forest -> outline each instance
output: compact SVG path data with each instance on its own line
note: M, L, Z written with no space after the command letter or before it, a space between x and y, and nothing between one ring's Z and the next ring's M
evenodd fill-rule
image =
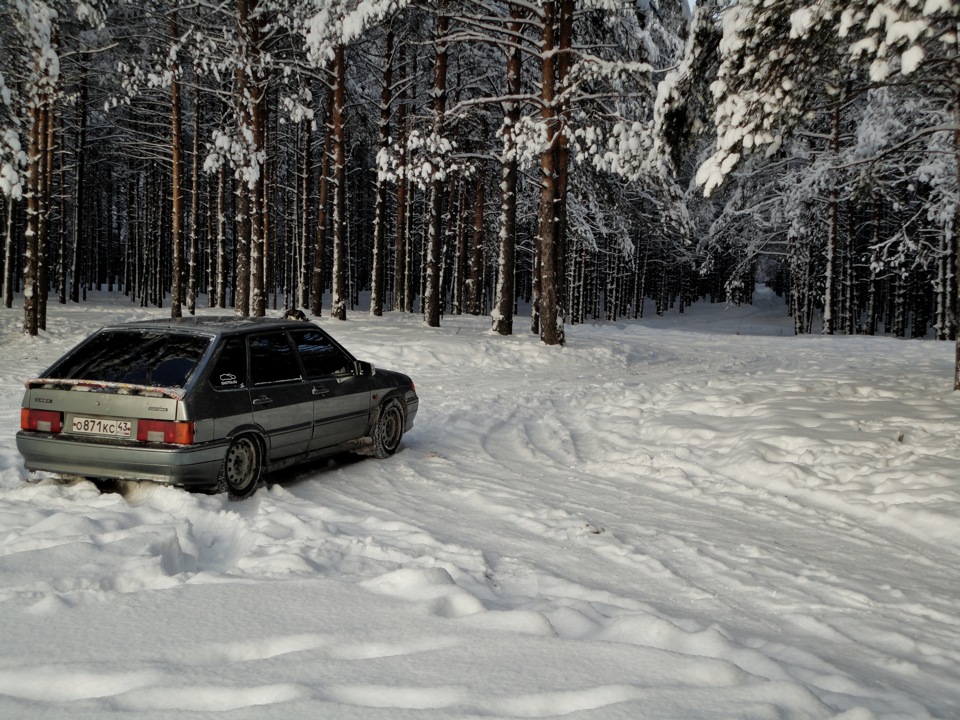
M458 314L488 315L496 333L534 332L548 345L562 345L567 325L683 310L695 301L745 303L759 281L775 288L798 333L871 334L958 340L958 176L960 172L960 1L943 0L699 0L692 12L684 0L232 0L216 3L205 0L0 0L0 217L4 305L22 298L25 334L45 329L48 303L82 302L92 289L122 293L143 306L169 307L173 317L194 313L200 302L246 316L297 306L319 316L324 295L335 320L355 311L419 313L430 327ZM960 340L954 388L960 390Z

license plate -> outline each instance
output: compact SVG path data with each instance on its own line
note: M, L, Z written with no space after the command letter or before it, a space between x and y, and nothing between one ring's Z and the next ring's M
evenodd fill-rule
M130 437L132 430L132 423L127 420L115 420L99 418L73 417L71 425L72 432L81 434L102 435L114 437Z

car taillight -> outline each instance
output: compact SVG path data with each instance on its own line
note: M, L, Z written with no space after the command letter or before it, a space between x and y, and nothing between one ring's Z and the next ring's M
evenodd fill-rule
M172 444L189 445L194 443L194 422L181 422L141 419L137 421L137 440L145 442L158 442Z
M29 408L21 408L21 429L30 431L49 432L56 433L61 432L63 425L61 413L53 411L31 409Z

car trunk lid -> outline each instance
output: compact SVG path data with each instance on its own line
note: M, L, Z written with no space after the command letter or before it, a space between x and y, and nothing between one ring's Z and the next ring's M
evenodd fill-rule
M156 421L174 422L187 420L182 400L183 389L75 380L39 378L28 382L24 405L25 409L59 413L62 433L100 437L162 442L171 440L156 430Z

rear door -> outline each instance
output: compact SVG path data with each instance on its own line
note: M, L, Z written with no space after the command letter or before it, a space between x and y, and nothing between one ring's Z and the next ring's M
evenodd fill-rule
M287 336L282 330L248 336L248 345L250 364L250 396L254 421L266 431L269 439L269 460L273 462L305 453L310 443L313 431L313 397L310 386L301 376L301 369Z
M314 429L310 450L325 448L362 437L368 430L371 404L370 378L357 375L356 361L330 340L321 329L313 327L289 331L293 340L304 366L313 399L313 415Z
M245 338L239 335L226 338L221 347L210 375L210 384L214 391L213 395L203 400L203 415L211 417L213 425L212 438L218 440L226 439L238 427L249 426L253 420L251 411L247 362L247 348Z

